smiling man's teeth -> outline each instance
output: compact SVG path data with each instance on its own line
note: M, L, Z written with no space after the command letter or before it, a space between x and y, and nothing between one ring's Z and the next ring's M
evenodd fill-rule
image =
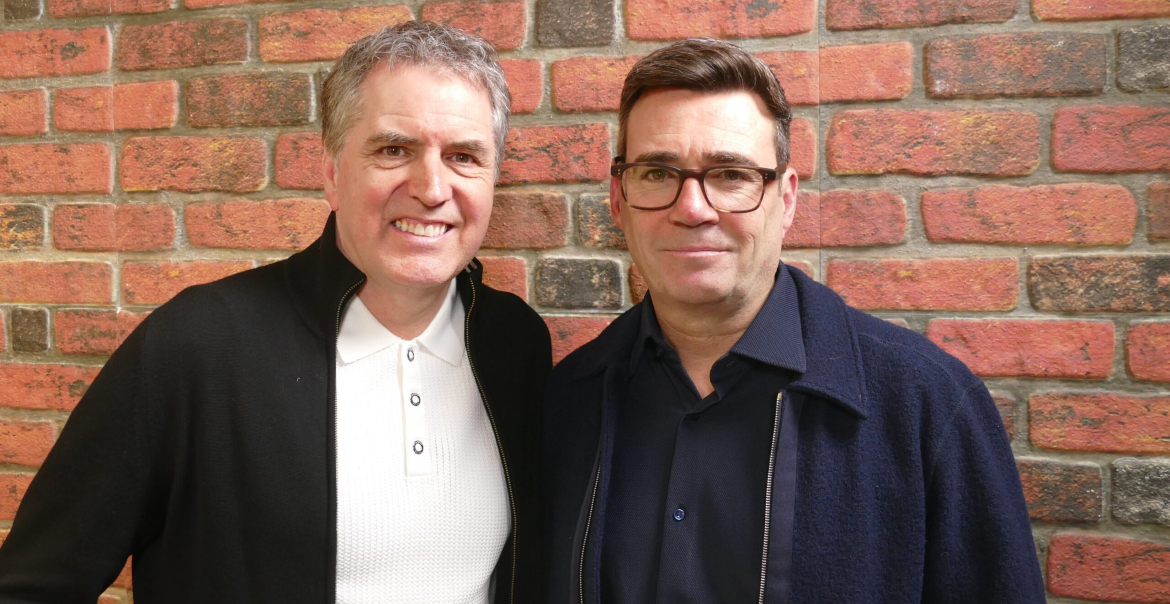
M400 219L393 222L395 227L403 231L408 232L417 236L428 237L436 237L446 232L448 225L434 224L425 226L421 224Z

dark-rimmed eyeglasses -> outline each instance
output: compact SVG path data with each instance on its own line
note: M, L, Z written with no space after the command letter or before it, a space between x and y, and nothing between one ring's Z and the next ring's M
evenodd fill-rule
M777 179L778 171L785 169L786 163L774 169L755 166L731 165L716 165L701 169L684 169L673 165L651 162L621 163L622 157L618 156L611 167L611 175L619 178L624 199L630 207L642 210L660 210L669 208L676 203L686 179L696 178L708 204L717 211L725 213L743 213L753 211L761 205L767 183Z

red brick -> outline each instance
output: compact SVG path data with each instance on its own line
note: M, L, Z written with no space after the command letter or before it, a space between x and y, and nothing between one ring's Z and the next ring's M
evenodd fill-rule
M149 314L119 310L115 311L67 309L56 311L54 321L54 340L57 350L63 354L80 355L111 355L122 342Z
M114 108L112 87L102 86L62 89L55 91L54 96L53 119L54 127L60 131L93 132L110 132L114 130Z
M852 306L869 310L934 310L1003 311L1015 308L1019 290L1019 276L1018 261L1013 258L918 259L830 260L827 269L827 284Z
M1007 21L1015 15L1018 2L1009 0L828 0L825 15L826 26L832 30L854 30L876 28L918 27L957 23Z
M124 262L122 268L122 294L125 304L142 305L161 304L167 301L187 287L217 280L252 268L251 261L196 261L182 262Z
M817 105L820 98L820 53L816 51L788 51L784 52L770 52L758 54L759 58L767 64L783 88L786 100L790 105Z
M809 277L815 279L815 271L813 266L810 262L795 260L784 260L784 264L802 272ZM901 321L898 325L905 327L905 321ZM892 322L899 322L896 320L892 320Z
M187 192L214 191L244 192L261 190L267 183L267 152L265 142L258 138L230 137L136 137L128 139L123 145L120 172L122 188L128 191L170 190Z
M929 41L924 48L926 88L930 96L944 98L1010 96L1054 96L1100 94L1104 90L1106 79L1106 39L1103 35L1054 32L998 34L969 37L941 38Z
M198 9L211 7L228 6L232 6L246 4L254 4L280 2L289 2L294 0L183 0L183 5L189 9Z
M950 242L1013 244L1121 245L1131 243L1136 226L1137 208L1133 195L1124 186L1092 183L1076 183L1027 187L994 185L970 189L942 189L923 191L921 206L926 235L931 241Z
M104 262L63 261L59 262L24 261L0 262L0 302L80 304L108 304L112 302L112 268Z
M117 14L132 14L155 13L169 10L172 5L172 0L47 0L48 11L54 18L62 18L95 16Z
M52 423L40 421L8 421L0 420L0 463L35 467L39 467L53 444L55 437Z
M902 99L907 97L912 89L914 49L910 42L900 42L823 47L819 51L820 98L823 102Z
M1032 5L1033 14L1037 19L1055 21L1075 21L1164 17L1170 16L1170 6L1163 0L1033 0Z
M992 397L999 412L1005 428L1009 440L1014 439L1015 433L1015 419L1016 401L1011 396L994 393L992 393Z
M0 91L0 136L31 136L43 133L47 130L47 101L44 89Z
M897 173L919 175L983 175L1002 176L1031 174L1039 165L1039 119L1032 113L1013 111L958 110L849 110L833 115L827 142L828 166L831 173L840 175Z
M817 167L817 128L809 119L797 118L790 122L790 136L789 151L790 157L789 166L793 168L801 179L810 179L815 175Z
M1027 283L1032 306L1037 310L1068 312L1170 312L1170 255L1109 255L1105 256L1068 256L1034 257L1030 259Z
M120 69L131 70L166 69L243 62L248 58L247 21L240 19L211 19L194 21L178 21L147 25L127 25L123 27L119 40L117 61Z
M1170 240L1170 183L1164 182L1153 182L1148 185L1146 190L1147 206L1147 220L1148 238L1153 241Z
M527 12L526 3L517 1L493 2L482 2L470 0L431 2L422 6L421 19L450 25L484 38L499 50L510 50L518 48L523 42L527 28Z
M1056 110L1053 121L1052 147L1053 165L1057 170L1067 171L1107 173L1170 170L1170 145L1165 144L1170 138L1170 108L1153 106L1097 106L1062 107Z
M14 517L21 501L33 477L29 474L17 474L3 471L0 475L0 520L11 521Z
M58 249L97 251L103 250L136 251L167 249L173 246L175 233L173 211L169 206L162 204L80 204L56 206L53 213L52 226L54 246Z
M498 290L512 293L527 301L528 297L528 274L526 261L522 258L499 256L484 256L477 259L484 265L483 284Z
M1099 379L1108 377L1111 373L1114 348L1114 328L1112 322L1048 320L960 320L938 319L928 323L926 334L933 342L968 365L973 372L984 377L1031 377Z
M505 76L511 97L511 114L531 113L540 106L543 96L543 68L540 60L516 59L502 59L500 63L505 72Z
M333 60L339 58L352 43L385 27L411 20L412 16L408 8L401 5L351 8L342 10L314 9L268 14L261 17L259 23L259 50L262 60L270 62L295 62Z
M125 84L116 85L113 90L113 127L118 130L135 129L148 129L169 128L175 125L178 117L178 83L173 80Z
M622 56L618 57L574 57L554 62L551 67L552 97L553 104L556 109L563 112L610 112L618 110L621 90L624 80L629 71L642 56Z
M1170 603L1170 544L1102 535L1058 534L1051 537L1048 542L1047 573L1049 591L1054 595L1102 601L1118 601L1160 604Z
M764 2L752 0L627 0L625 10L625 18L629 38L636 40L673 40L694 37L715 37L732 38L794 35L814 31L817 10L815 0L775 0Z
M239 200L188 204L185 211L186 228L192 246L237 249L300 250L315 240L320 234L330 211L328 203L322 199L297 198L261 201Z
M0 406L27 409L66 411L72 410L85 392L99 371L98 367L82 367L69 365L0 363Z
M607 327L614 317L607 316L546 316L544 319L549 329L552 340L553 362L557 363L570 353L592 340Z
M1170 323L1133 323L1129 328L1125 341L1127 366L1130 374L1136 379L1148 381L1170 382Z
M1099 522L1102 516L1103 502L1102 470L1096 463L1069 463L1037 459L1017 460L1018 469L1031 520L1045 522L1090 523Z
M193 78L187 81L185 88L188 125L199 127L269 126L306 124L311 120L312 90L311 75L302 73L264 72Z
M561 193L541 191L503 191L496 193L490 221L483 244L484 248L522 248L545 249L567 245L570 225L567 199Z
M44 238L44 211L41 206L30 204L0 204L0 249L40 249Z
M76 30L52 29L0 32L0 55L8 59L0 63L0 78L16 78L46 76L65 76L103 73L111 67L111 43L109 31L103 27Z
M319 190L324 188L323 179L321 170L323 150L322 138L319 132L295 133L281 135L277 138L275 157L275 180L277 185L286 189L308 189Z
M607 180L610 161L610 133L608 124L590 123L591 124L524 126L511 128L507 137L499 184L548 183L563 183Z
M110 147L103 143L78 143L68 144L46 143L0 145L0 194L40 194L109 193L112 188Z
M798 194L797 205L793 222L788 231L784 234L783 245L784 249L799 249L820 247L821 227L820 196L819 192L800 190Z
M820 247L881 245L899 243L904 239L907 222L905 202L897 192L882 190L863 191L847 190L836 190L822 193L819 200L820 228Z

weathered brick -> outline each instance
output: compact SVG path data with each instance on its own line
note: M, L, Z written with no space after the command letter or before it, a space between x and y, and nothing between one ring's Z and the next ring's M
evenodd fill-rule
M94 310L64 309L56 312L54 318L54 341L56 349L63 354L78 355L111 355L122 342L149 314L119 310Z
M1170 323L1166 322L1132 323L1127 332L1125 345L1127 366L1130 374L1136 379L1148 381L1170 382Z
M542 258L536 266L535 285L536 306L567 309L584 308L618 309L622 303L620 265L615 261L606 259L576 258Z
M913 84L913 70L914 48L908 41L885 43L822 47L819 52L820 100L824 102L902 99L909 95Z
M169 10L172 6L172 0L47 0L48 12L55 18L63 18L96 16L116 14L134 14L155 13Z
M1034 257L1030 260L1028 274L1029 295L1034 309L1069 312L1170 312L1170 255L1130 256L1066 256Z
M267 154L265 142L258 138L232 137L177 137L136 137L128 139L123 145L120 172L122 188L128 191L144 191L167 190L188 192L211 191L245 192L263 189L267 181Z
M614 35L614 0L537 0L537 38L541 46L556 47L602 46L611 43Z
M324 188L321 166L323 151L322 137L319 132L281 134L278 138L275 153L275 180L277 185L286 189L308 189L319 190Z
M1136 201L1128 189L1119 185L1091 183L1075 183L1026 187L994 185L970 189L940 189L924 191L920 202L926 236L930 241L1009 244L1124 245L1132 242L1136 226L1137 210Z
M109 147L103 143L36 143L0 146L0 194L58 194L109 193L112 188L111 159Z
M1170 183L1162 182L1153 182L1148 185L1146 190L1147 206L1147 217L1148 237L1151 241L1170 240Z
M610 160L610 133L608 125L599 123L573 125L549 125L514 127L508 133L499 184L603 181L607 179Z
M1123 394L1054 392L1031 395L1029 402L1029 419L1031 442L1038 447L1057 450L1099 452L1170 454L1170 441L1165 436L1170 433L1170 397L1140 397Z
M252 263L248 261L225 261L198 260L182 262L125 262L122 266L122 297L125 304L142 305L163 304L187 287L217 280L252 268Z
M173 246L175 234L173 210L165 204L78 204L74 205L59 205L53 210L52 227L54 246L58 249L97 251L105 250L124 251L139 251L167 249Z
M170 128L175 125L178 115L178 82L172 80L125 84L111 86L64 89L55 92L53 119L56 128L63 131L108 132L113 130Z
M1063 534L1058 533L1049 539L1047 567L1048 589L1054 595L1101 601L1118 601L1163 604L1170 602L1170 544L1103 535Z
M109 31L103 27L76 30L64 29L52 29L0 32L0 55L10 59L0 63L0 78L12 78L79 75L101 73L109 70L111 59L111 43Z
M273 3L276 2L289 2L294 0L183 0L183 5L189 9L197 9L224 6L232 6L246 4Z
M610 211L610 201L607 195L587 195L580 196L576 205L576 211L577 239L579 243L592 247L603 247L619 249L626 249L627 245L623 234L614 223Z
M4 313L0 310L0 352L7 352L7 342L5 322L5 318Z
M44 421L24 421L14 420L10 421L0 420L0 463L35 467L39 467L53 444L55 439L53 423Z
M1161 24L1123 29L1118 32L1118 86L1124 90L1138 91L1170 88L1170 24Z
M1058 320L964 320L936 319L929 322L926 331L927 337L946 351L960 359L976 374L983 377L1034 377L1099 379L1108 377L1111 373L1114 348L1114 325L1110 322Z
M897 173L929 176L950 175L979 175L1002 176L1031 174L1039 165L1039 121L1037 116L1029 112L973 110L848 110L833 115L827 140L828 169L831 173L840 175Z
M794 35L813 31L816 22L817 10L815 0L771 0L764 2L752 0L626 0L625 19L629 38L636 40L673 40L694 37L717 37L728 38Z
M597 112L618 111L621 89L626 76L635 63L640 59L640 55L612 57L573 57L556 61L551 65L552 96L553 106L558 110L564 112Z
M783 247L788 249L819 248L821 231L819 191L799 190L797 204L793 222L788 231L784 234Z
M18 474L10 472L0 472L0 520L11 521L14 517L21 501L33 477L31 474Z
M1170 7L1162 0L1033 0L1032 5L1033 14L1037 19L1059 21L1079 21L1113 19L1132 19L1170 16Z
M185 88L188 125L199 127L269 126L306 124L311 120L312 90L311 75L302 73L264 72L200 77L188 80Z
M322 199L297 198L273 200L235 200L188 204L185 210L186 229L189 241L196 247L244 249L299 250L304 248L319 236L330 212L329 203Z
M1112 504L1112 511L1114 519L1123 524L1158 524L1170 527L1170 462L1164 459L1147 459L1124 458L1113 461Z
M540 60L516 59L502 59L500 63L505 72L505 76L511 97L511 114L531 113L540 106L543 96L543 68Z
M819 197L820 247L881 245L899 243L904 239L907 223L905 202L897 192L882 190L861 191L857 190L835 190L822 193Z
M574 350L594 339L611 323L614 317L610 316L595 316L545 316L544 319L549 329L552 341L553 363L557 363Z
M1011 0L828 0L825 15L826 26L833 30L849 30L929 26L958 23L1007 21L1015 15L1018 3Z
M25 364L0 362L0 406L16 408L61 411L69 411L73 409L98 373L99 368L52 364Z
M91 304L108 304L112 302L112 273L110 265L103 262L62 261L58 262L25 261L0 262L0 302L30 303Z
M1005 430L1010 441L1015 438L1015 425L1016 403L1015 399L1008 395L1000 394L992 392L992 397L999 412L1004 425Z
M526 2L516 1L484 2L473 0L453 0L447 1L429 2L422 7L421 18L430 21L447 24L484 38L499 50L511 50L519 47L524 40L527 27L527 9Z
M12 338L12 348L13 352L40 353L48 350L48 311L43 308L28 308L18 307L11 310Z
M248 23L242 19L209 19L194 21L177 21L146 25L127 25L122 28L118 47L117 60L120 70L131 70L167 69L219 64L244 62L248 57Z
M53 121L55 128L60 131L91 132L110 132L114 130L113 118L114 108L112 87L101 86L63 89L54 92Z
M0 204L0 249L40 249L44 238L44 211L40 206L29 204Z
M495 194L491 218L483 244L484 248L522 248L545 249L566 246L570 229L567 199L561 193L542 191L500 191Z
M412 16L407 6L393 5L351 8L342 10L314 9L267 14L260 18L258 30L259 52L262 59L269 62L296 62L333 60L339 58L352 43L383 28L411 20Z
M42 8L40 0L6 0L3 4L3 10L2 12L4 21L16 21L38 19L42 13Z
M1087 462L1071 463L1038 459L1019 459L1017 465L1030 516L1033 521L1075 523L1094 523L1101 521L1103 506L1103 474L1099 465Z
M1170 108L1153 106L1098 106L1065 107L1057 109L1053 118L1052 151L1053 166L1059 171L1102 172L1107 173L1170 170L1170 145L1165 144L1170 138Z
M921 259L830 260L827 269L827 284L852 306L869 310L1009 310L1015 307L1018 295L1018 261L1014 258L965 258L959 259L931 258Z
M44 89L32 89L30 90L17 90L0 92L0 136L31 136L43 133L47 130L47 101Z
M773 72L784 91L786 101L791 105L815 105L819 103L821 89L820 74L820 51L786 51L784 52L765 52L757 55Z
M483 265L483 284L498 290L512 293L527 301L528 297L528 287L527 262L522 258L499 256L480 256L479 260Z
M810 119L797 118L790 121L790 132L789 151L790 157L789 164L802 179L811 179L816 173L818 160L817 153L818 146L817 141L817 128Z
M941 98L981 98L999 96L1057 96L1101 94L1106 84L1106 37L1101 35L1053 32L1031 32L931 39L924 47L926 88L929 95Z

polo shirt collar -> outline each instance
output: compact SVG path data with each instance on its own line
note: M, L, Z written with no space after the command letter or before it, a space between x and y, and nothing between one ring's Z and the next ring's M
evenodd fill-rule
M343 362L352 363L403 341L383 326L364 304L358 296L354 296L344 311L337 341L337 353ZM458 301L455 282L452 280L442 305L429 325L416 340L424 348L452 366L460 366L464 355L463 341L465 331L464 318L465 314L462 303Z

